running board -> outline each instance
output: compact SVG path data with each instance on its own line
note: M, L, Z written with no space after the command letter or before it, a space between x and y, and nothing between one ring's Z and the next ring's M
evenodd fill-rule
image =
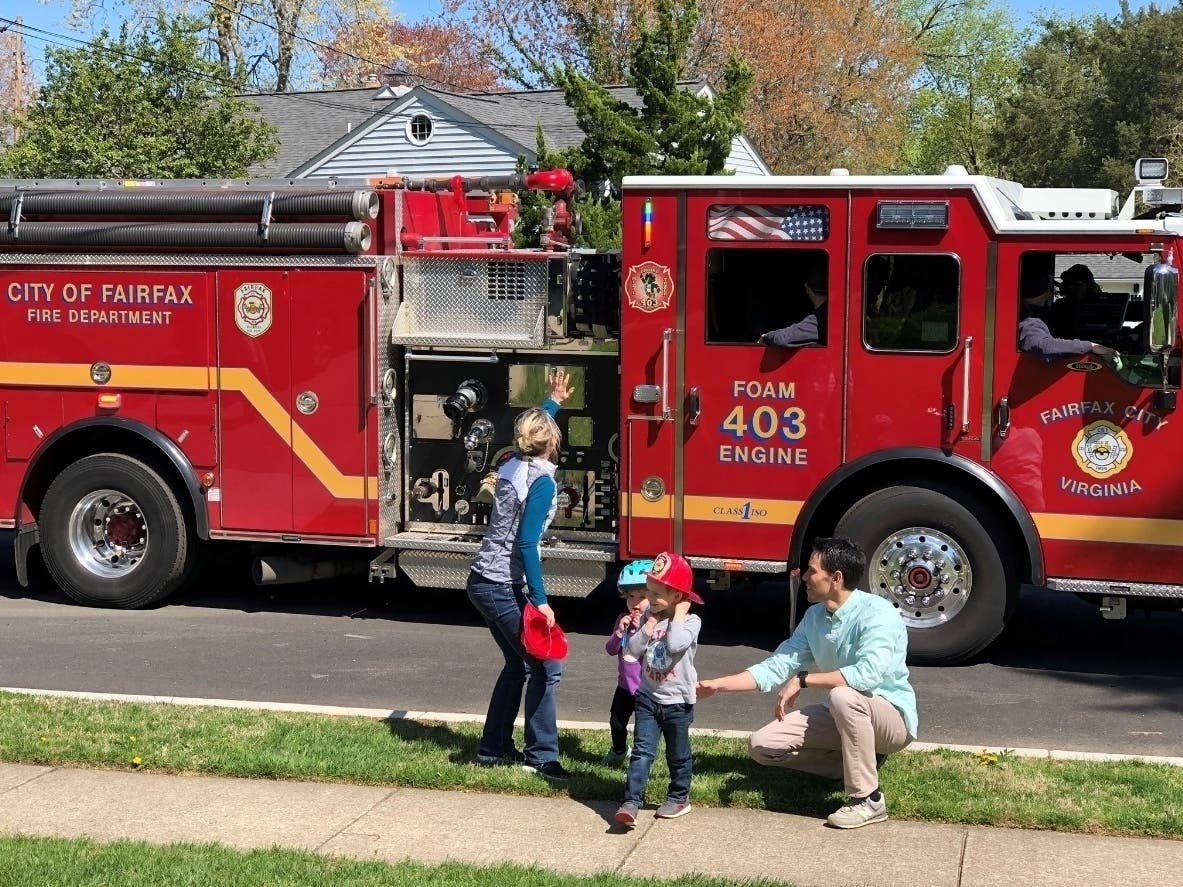
M1046 583L1048 588L1078 594L1109 596L1148 597L1170 599L1183 598L1183 586L1162 584L1107 582L1103 580L1092 580L1049 578Z
M442 588L463 589L466 585L472 559L480 547L481 540L470 536L453 536L421 532L403 532L384 539L385 550L371 562L370 577L382 581L403 572L415 585L424 588ZM541 548L547 590L550 595L583 597L591 593L606 578L608 565L618 561L618 547L614 544L597 545L585 542L571 543L556 540L544 543Z

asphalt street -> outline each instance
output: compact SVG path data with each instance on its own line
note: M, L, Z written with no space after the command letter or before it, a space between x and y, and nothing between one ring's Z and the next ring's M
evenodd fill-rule
M461 591L418 591L401 584L369 585L362 579L260 589L251 585L245 573L221 576L154 609L126 612L79 607L44 582L27 591L17 587L11 564L10 534L0 534L0 686L303 703L482 714L498 665L498 652ZM976 662L955 668L914 668L923 740L968 745L1044 748L1175 756L1183 746L1183 659L1177 652L1183 639L1183 614L1132 612L1126 622L1104 621L1093 607L1073 598L1033 588L1025 591L1012 627ZM705 621L697 664L702 677L735 672L764 657L788 632L783 587L769 584L756 589L714 593L700 612ZM559 717L572 720L606 720L616 669L602 647L617 609L612 598L555 601L572 646L559 695ZM730 693L699 704L696 726L753 730L771 716L772 695Z

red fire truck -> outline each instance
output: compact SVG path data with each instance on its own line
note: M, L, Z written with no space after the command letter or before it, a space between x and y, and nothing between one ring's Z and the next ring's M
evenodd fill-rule
M625 560L674 547L722 587L735 577L783 576L802 563L813 537L839 532L857 539L870 557L864 586L894 602L909 627L914 661L952 662L980 651L1004 628L1022 582L1078 593L1120 616L1127 601L1177 606L1183 597L1183 498L1176 464L1177 256L1183 190L1165 186L1166 162L1139 161L1139 187L1121 208L1111 190L1036 189L955 169L933 176L682 177L625 179L621 252L569 249L571 177L562 171L492 179L242 182L0 182L0 397L4 411L0 527L15 529L17 573L23 584L34 545L60 588L82 603L136 608L162 599L187 580L199 556L221 539L292 545L255 560L256 582L285 582L329 575L360 559L378 579L402 575L422 587L461 587L489 514L492 478L509 451L514 415L545 397L547 371L564 366L576 390L559 416L565 436L558 511L544 552L553 593L585 596ZM1070 264L1086 265L1100 283L1073 310L1080 338L1116 349L1049 361L1019 351L1020 293L1036 277L1047 284ZM554 194L540 249L514 249L511 239L522 186ZM818 341L789 349L761 343L761 335L813 315Z

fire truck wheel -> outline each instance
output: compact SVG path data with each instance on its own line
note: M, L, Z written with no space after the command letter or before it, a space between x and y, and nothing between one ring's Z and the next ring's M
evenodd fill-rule
M186 517L171 486L154 470L139 460L119 454L100 454L83 458L62 471L47 489L39 516L41 548L47 568L57 585L74 600L87 605L126 608L142 607L164 598L178 587L187 574L195 551Z
M918 664L954 664L980 652L1002 632L1012 607L1017 584L1011 580L1006 565L1014 562L1006 534L985 506L972 502L959 502L943 492L928 487L896 486L872 493L855 504L839 521L835 534L855 539L868 557L867 575L861 586L890 600L900 612L909 632L909 661Z

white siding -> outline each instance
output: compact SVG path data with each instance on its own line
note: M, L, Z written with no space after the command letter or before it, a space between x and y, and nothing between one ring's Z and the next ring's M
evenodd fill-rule
M769 172L756 158L747 142L741 137L737 137L732 140L731 152L726 162L726 168L740 175L768 176Z
M454 119L455 112L446 107L430 107L419 100L391 115L383 117L357 138L302 172L301 177L338 176L344 177L385 175L391 173L413 176L436 175L486 175L509 174L515 171L517 156L501 139L491 138L490 128ZM427 113L433 120L433 135L425 146L414 145L407 137L407 122L418 113Z

